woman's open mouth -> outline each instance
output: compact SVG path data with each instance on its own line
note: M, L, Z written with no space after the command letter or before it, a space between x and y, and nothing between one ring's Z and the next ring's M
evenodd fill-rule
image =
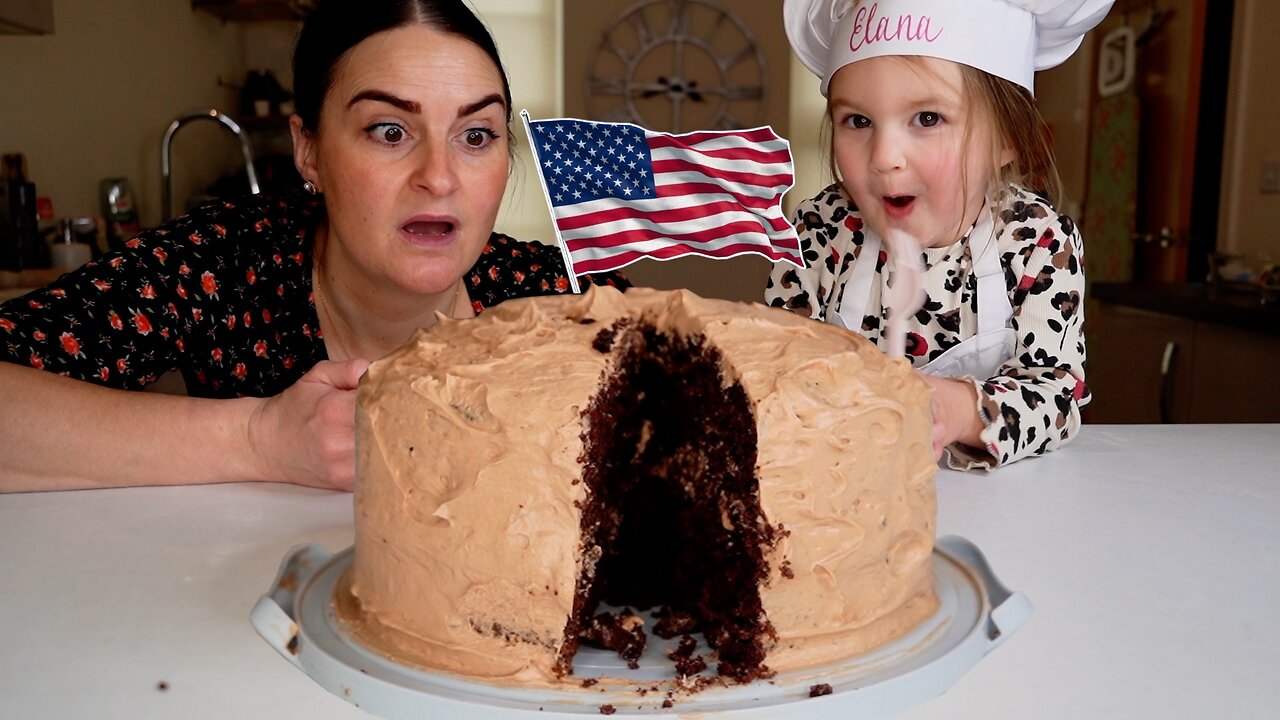
M437 245L451 242L457 235L457 223L451 218L415 218L401 226L401 234L410 242L416 245Z

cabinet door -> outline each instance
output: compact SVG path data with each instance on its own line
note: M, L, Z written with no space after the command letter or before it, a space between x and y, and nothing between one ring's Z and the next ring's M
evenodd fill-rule
M1189 421L1199 423L1245 422L1280 423L1280 337L1204 323L1197 323L1194 356L1195 375L1191 384Z
M1093 401L1082 410L1085 421L1095 423L1143 423L1184 422L1188 420L1190 380L1192 376L1194 325L1192 321L1167 315L1101 303L1091 304L1087 345L1086 380L1093 394Z

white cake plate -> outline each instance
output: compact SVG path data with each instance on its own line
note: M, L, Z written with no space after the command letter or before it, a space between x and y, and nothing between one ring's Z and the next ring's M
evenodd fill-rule
M622 678L627 683L603 682L590 688L544 689L511 688L470 681L393 662L361 645L343 631L333 613L331 599L339 577L352 561L352 547L335 555L316 545L298 545L285 556L275 581L250 614L255 629L279 653L331 693L371 713L392 720L466 717L481 720L510 720L523 717L570 719L601 715L601 706L612 705L617 715L725 717L740 720L776 718L789 711L803 712L806 719L881 720L943 693L983 657L1005 641L1033 611L1026 597L1001 585L977 547L964 538L949 536L937 540L932 561L940 609L910 633L873 651L843 661L741 685L713 686L691 695L675 694L672 708L661 708L675 673L664 651L674 642L651 636L638 670L629 670L616 653L583 647L575 658L575 676ZM822 682L831 686L831 694L810 698L811 687ZM656 683L665 683L660 692L638 693Z

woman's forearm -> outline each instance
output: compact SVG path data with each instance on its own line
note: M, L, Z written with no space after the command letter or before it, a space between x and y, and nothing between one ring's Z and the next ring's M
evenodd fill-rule
M0 491L7 492L172 484L194 484L265 479L248 439L249 419L261 399L214 400L116 390L0 361Z

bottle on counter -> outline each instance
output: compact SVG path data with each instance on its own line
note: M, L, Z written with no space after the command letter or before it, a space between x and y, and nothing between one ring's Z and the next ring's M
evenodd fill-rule
M75 225L76 219L69 218L62 221L59 240L51 246L51 255L53 267L59 269L68 271L76 269L92 258L92 251L89 245L79 241L76 232Z
M126 178L109 178L102 181L101 186L102 209L106 224L106 236L109 249L119 250L124 248L124 243L137 235L141 228L135 197Z
M79 216L71 218L72 229L77 242L85 244L90 248L91 258L96 259L102 255L105 247L99 232L99 224L100 220L90 216Z
M10 197L7 171L0 165L0 271L9 271L17 269L19 254L17 250L13 226L10 215Z
M35 268L46 267L44 247L40 239L36 191L35 185L26 178L25 159L21 153L3 155L3 173L8 190L8 208L10 237L6 251L0 257L5 269L16 271Z

